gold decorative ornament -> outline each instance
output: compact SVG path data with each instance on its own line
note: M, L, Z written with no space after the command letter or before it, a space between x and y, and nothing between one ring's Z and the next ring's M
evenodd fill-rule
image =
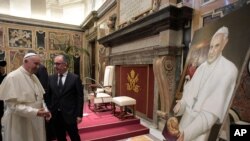
M137 85L137 84L139 80L139 74L136 74L134 70L132 69L128 75L127 76L128 83L126 83L127 87L128 92L129 91L133 91L137 93L139 92L139 87L141 86Z

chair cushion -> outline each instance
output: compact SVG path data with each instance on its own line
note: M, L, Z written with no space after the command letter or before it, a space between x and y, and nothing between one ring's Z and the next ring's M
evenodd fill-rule
M111 103L112 101L112 97L104 97L106 98L102 97L104 98L95 98L94 100L94 104L108 103Z
M112 102L112 98L111 95L110 95L106 93L97 93L95 99L94 97L94 102L95 104L102 103L108 103Z
M95 98L102 98L107 97L111 97L109 94L105 93L97 93Z
M97 93L95 99L94 97L94 102L95 104L102 103L108 103L112 102L112 98L109 94L103 93Z
M96 93L103 93L104 91L104 89L102 88L97 88L96 91Z
M120 106L135 105L136 105L136 100L130 97L126 96L117 96L119 97L114 97L112 100L112 102Z

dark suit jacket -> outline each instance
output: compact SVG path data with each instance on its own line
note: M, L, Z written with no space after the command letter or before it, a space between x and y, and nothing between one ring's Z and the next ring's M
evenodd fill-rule
M45 97L45 100L49 109L52 113L52 119L54 114L59 109L61 110L63 117L67 123L71 124L76 122L76 118L78 117L82 117L83 111L83 87L80 80L79 76L69 72L66 77L66 78L65 82L63 86L62 92L60 95L57 83L58 79L58 75L56 74L49 76L49 82L48 93Z
M48 73L46 67L43 65L41 63L37 72L35 74L38 78L44 89L47 94L48 88Z

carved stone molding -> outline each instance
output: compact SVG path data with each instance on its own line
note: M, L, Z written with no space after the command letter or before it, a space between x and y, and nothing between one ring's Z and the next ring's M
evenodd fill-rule
M118 65L135 64L153 64L153 61L155 57L166 55L177 56L181 55L181 48L173 47L153 47L155 48L151 48L136 50L137 51L124 52L121 54L113 54L109 56L110 58L110 64L114 65Z
M123 54L127 52L127 53L133 51L141 50L145 50L145 49L147 50L153 47L156 47L160 45L160 40L159 35L155 35L157 36L153 36L146 38L142 38L144 39L137 40L133 42L129 42L125 44L119 45L111 48L111 53L114 54Z
M91 41L97 38L97 29L95 28L93 29L87 33L85 32L86 39L89 41Z
M97 20L98 19L97 16L97 12L96 11L92 11L86 18L80 26L82 29L84 31L92 27L93 25L94 27L94 24Z
M171 107L172 109L172 105L174 98L174 92L176 84L175 83L176 64L176 58L173 56L162 56L154 59L153 66L154 70L154 74L158 88L159 97L160 101L160 108L158 112L157 110L157 113L160 117L165 118L165 116L169 115L170 111Z
M102 44L106 47L110 47L117 46L117 45L129 42L143 38L155 35L162 31L169 29L178 30L182 29L188 21L190 21L192 17L192 9L188 7L184 7L178 8L174 6L170 5L168 7L161 9L158 11L148 15L141 19L132 23L129 25L114 32L113 33L103 37L98 40L100 44Z
M97 17L100 18L109 10L116 5L117 1L116 3L116 0L106 0L102 6L97 10Z

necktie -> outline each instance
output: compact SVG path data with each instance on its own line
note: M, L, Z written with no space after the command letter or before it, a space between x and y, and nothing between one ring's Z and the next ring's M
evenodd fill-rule
M63 75L61 73L59 76L59 80L58 85L60 94L62 91L63 86L62 79Z

